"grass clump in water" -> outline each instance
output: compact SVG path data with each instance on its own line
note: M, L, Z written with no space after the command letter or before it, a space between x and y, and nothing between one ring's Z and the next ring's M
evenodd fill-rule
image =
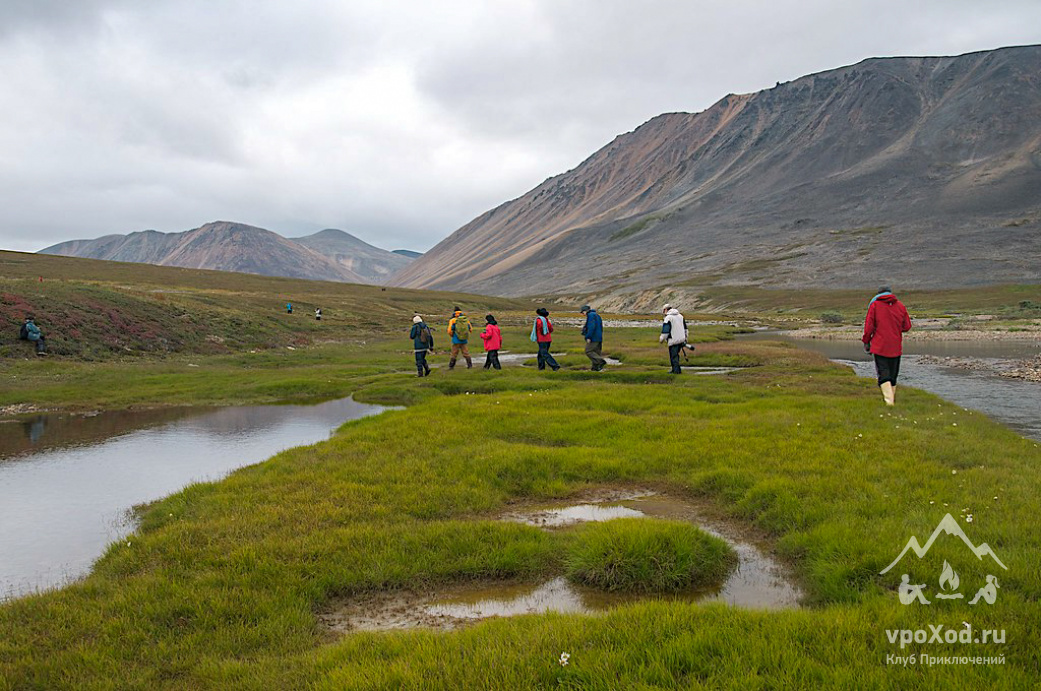
M569 579L606 590L640 593L665 593L721 583L737 564L737 556L725 541L710 535L692 525L681 522L631 518L593 524L583 527L566 561Z

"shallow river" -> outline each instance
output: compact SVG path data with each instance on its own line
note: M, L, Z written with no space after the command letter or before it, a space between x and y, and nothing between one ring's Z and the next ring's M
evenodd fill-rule
M991 371L962 369L926 361L922 356L968 358L989 362L1032 358L1041 352L1041 344L1030 340L1003 342L975 341L925 341L905 340L898 383L932 392L963 407L980 411L1005 424L1025 436L1041 440L1041 383L1003 377ZM858 375L872 378L876 376L872 357L864 351L860 341L847 341L795 338L783 333L762 332L743 336L741 340L780 340L790 342L802 348L821 353L833 360L851 366Z
M0 422L0 599L56 586L86 573L110 542L125 537L134 527L130 512L132 506L167 496L194 482L220 479L232 470L265 460L283 449L323 441L343 422L381 412L386 408L358 403L348 398L310 406L290 405L102 413L94 416L38 415Z

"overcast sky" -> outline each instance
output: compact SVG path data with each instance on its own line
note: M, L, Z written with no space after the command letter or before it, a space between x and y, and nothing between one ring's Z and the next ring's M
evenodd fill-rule
M0 0L0 248L31 251L65 240L152 229L176 233L216 220L240 221L293 237L331 227L344 229L379 247L426 250L477 215L573 167L615 137L665 111L701 111L726 94L747 92L878 55L949 55L1041 41L1041 0L876 0L869 2L790 0L703 2L692 0L443 0L439 2L362 0Z

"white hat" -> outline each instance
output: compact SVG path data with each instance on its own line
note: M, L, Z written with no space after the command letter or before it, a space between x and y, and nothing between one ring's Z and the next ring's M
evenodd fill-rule
M421 316L417 315L413 317L413 323L419 323L423 321Z
M662 311L664 312L672 308L673 307L671 304L667 303L663 306Z

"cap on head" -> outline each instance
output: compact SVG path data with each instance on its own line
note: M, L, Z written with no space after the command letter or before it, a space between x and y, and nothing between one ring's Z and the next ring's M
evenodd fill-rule
M420 323L423 321L421 316L417 315L413 317L413 323Z
M884 285L885 286L881 286L877 289L879 294L884 293L888 293L892 292L890 286Z
M536 310L536 314L540 316L546 317L550 314L546 308L541 307Z
M588 305L583 305L580 310L581 313L586 313L590 311L591 307L587 304Z
M666 312L674 307L670 303L666 303L662 308L662 312Z

